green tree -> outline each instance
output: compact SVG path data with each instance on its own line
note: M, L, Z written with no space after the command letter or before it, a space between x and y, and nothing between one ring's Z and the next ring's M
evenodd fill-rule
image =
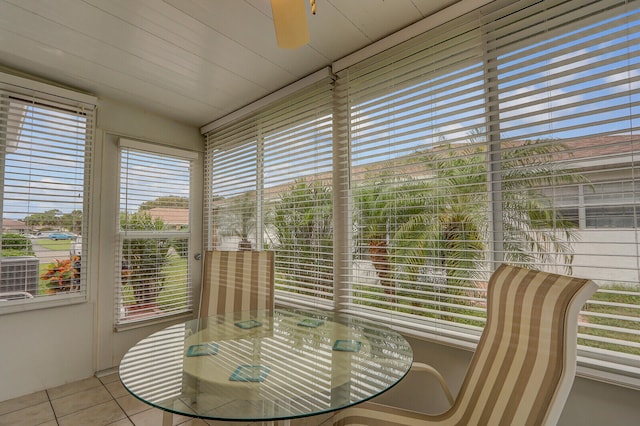
M399 241L421 241L420 246L428 250L428 255L441 259L441 265L449 278L455 279L457 274L463 280L473 276L473 271L481 270L479 263L486 260L489 237L489 202L486 189L489 182L485 144L472 143L455 149L450 147L441 151L425 153L424 160L430 167L433 178L429 182L431 189L423 194L425 207L421 214L413 216L401 226L396 236ZM556 160L564 148L562 144L546 140L524 141L524 143L502 152L501 188L505 252L505 261L521 263L533 267L542 263L556 263L556 257L561 256L560 263L570 267L573 258L569 242L574 238L575 223L565 219L553 206L553 200L543 192L543 188L564 183L573 184L587 181L582 176L559 172Z
M63 226L62 218L63 214L61 210L56 209L52 209L46 211L42 213L35 213L24 218L24 221L26 225L32 228L35 227L44 227L59 228Z
M403 222L399 222L396 218L409 218L419 216L424 210L424 203L421 198L428 189L424 184L406 175L398 176L388 172L370 174L363 185L354 191L354 204L358 207L354 217L354 225L357 234L355 238L365 244L357 249L364 251L373 265L381 284L386 287L385 292L392 293L395 281L394 277L392 255L390 244Z
M244 250L249 250L253 247L248 237L256 231L257 208L256 191L250 191L243 194L219 203L219 207L217 211L218 235L222 237L240 237L239 249Z
M77 233L81 232L82 226L82 210L75 209L71 213L63 214L61 218L62 227L70 232Z

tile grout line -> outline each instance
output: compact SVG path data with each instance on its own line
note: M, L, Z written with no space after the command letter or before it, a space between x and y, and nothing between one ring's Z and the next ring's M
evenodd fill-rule
M101 382L102 384L109 393L118 407L119 407L124 414L126 419L129 420L130 423L135 426L134 422L124 408L118 401L118 400L108 389L105 384Z
M73 412L69 413L64 416L59 416L56 411L53 405L51 395L50 397L49 389L45 389L49 403L51 407L54 414L54 418L58 426L60 426L60 421L63 417L72 415L78 413L82 411L104 403L109 401L105 401L101 403L94 404L88 407L83 408ZM103 382L98 378L99 384L101 386L96 386L90 389L96 388L96 389L101 387L106 391L109 396L116 404L120 409L127 419L132 423L133 422L122 407L117 401L113 394L109 390ZM83 391L79 391L65 396L70 396L74 394L82 392Z
M49 389L45 389L44 391L47 396L47 400L49 404L54 415L54 420L58 426L60 425L55 409L52 403L51 395L50 394Z
M110 391L109 390L105 383L101 380L101 378L96 376L100 382L101 384L109 394L113 400L123 413L124 414L126 419L131 423L131 425L135 426L135 423L131 418L122 405L118 402L118 398L116 398L114 394ZM118 420L119 421L123 419Z

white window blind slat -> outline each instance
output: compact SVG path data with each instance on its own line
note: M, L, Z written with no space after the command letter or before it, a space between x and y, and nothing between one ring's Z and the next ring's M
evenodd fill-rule
M331 308L334 300L340 308L409 330L433 333L467 344L476 340L484 324L487 279L497 263L504 262L592 278L602 286L581 314L579 341L582 359L633 375L639 362L640 284L637 201L640 194L635 164L638 153L638 67L639 1L612 0L525 0L497 1L341 71L327 101L319 84L300 97L292 96L207 134L207 239L210 248L239 248L240 236L250 234L252 248L277 250L277 299L279 303Z

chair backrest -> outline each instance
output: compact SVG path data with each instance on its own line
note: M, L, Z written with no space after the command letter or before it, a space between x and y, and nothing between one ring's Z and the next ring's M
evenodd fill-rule
M488 287L487 309L488 315L487 322L457 398L452 408L444 416L458 424L510 424L533 425L556 424L561 413L574 379L576 364L578 313L585 302L597 289L597 285L589 280L501 265L491 276Z
M199 318L230 312L269 309L274 309L274 265L275 257L273 251L206 251L205 256L205 263L202 294L200 303Z

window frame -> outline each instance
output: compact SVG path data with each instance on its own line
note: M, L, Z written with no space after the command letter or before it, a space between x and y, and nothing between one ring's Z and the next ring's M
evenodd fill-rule
M118 168L115 201L118 205L115 226L116 252L114 270L115 283L113 303L114 309L114 326L116 331L120 331L143 326L156 322L192 314L196 308L193 301L197 299L196 291L199 287L193 280L193 268L200 268L200 263L196 261L194 254L200 251L195 245L196 229L194 229L194 218L198 215L194 210L196 191L195 183L198 176L198 153L189 150L145 142L124 137L120 137L117 144ZM189 175L189 226L187 231L173 230L122 230L120 224L120 204L122 200L121 188L122 165L121 161L124 149L141 154L146 153L152 156L170 158L188 163ZM171 239L173 238L187 239L186 274L187 288L184 301L187 305L184 309L151 315L144 315L139 317L123 315L124 307L123 303L122 281L123 245L125 241L132 239L152 240L157 239Z
M205 246L207 250L238 250L242 249L230 236L226 242L222 237L225 223L221 208L228 207L234 217L249 216L256 219L249 238L253 250L276 250L276 296L283 305L330 309L333 305L333 288L330 284L334 273L332 248L319 244L288 245L286 250L278 250L280 241L271 240L276 221L266 218L278 206L283 194L294 194L296 190L313 191L313 186L331 180L334 146L331 139L333 133L332 108L332 77L325 72L320 72L307 79L308 85L291 91L287 90L269 107L261 106L234 121L204 130L207 147L205 173ZM327 213L305 206L300 197L292 195L287 210L293 215L304 210L306 220L314 224L327 224ZM301 268L291 268L291 281L281 280L284 271L299 259L310 261ZM294 178L287 178L297 172L317 178L307 181L299 180L300 187L292 189ZM255 208L243 207L239 201L246 195L255 196ZM306 242L312 239L305 235L299 239ZM252 167L244 166L246 161L252 161ZM287 137L295 141L290 148ZM324 180L317 177L324 173Z
M502 223L504 214L501 160L506 150L503 141L518 141L517 137L511 136L505 138L502 134L499 102L498 97L501 92L497 85L498 73L495 57L489 52L485 52L482 57L485 64L486 92L486 140L488 172L488 194L490 198L489 220L491 240L489 240L491 257L488 262L492 265L503 261L505 236L501 229L492 225L495 223ZM446 341L450 344L467 348L472 347L480 330L471 330L464 326L453 326L437 319L429 320L430 324L420 323L415 319L399 313L388 313L383 310L367 312L355 308L346 304L350 312L368 316L388 323L410 334L438 341ZM586 374L628 385L640 387L640 370L633 356L620 353L608 356L582 346L579 350L579 360ZM338 75L337 86L343 85L347 88L340 98L348 98L353 88L349 80L354 75L362 75L371 80L375 80L374 67L382 63L397 64L402 58L402 49L409 51L415 46L425 42L427 48L432 39L424 34L395 48L357 64ZM505 7L505 15L514 14L522 5L534 7L541 13L546 13L546 8L564 8L567 3L570 7L572 2L550 1L532 2L520 1L518 2L496 2L483 9L485 13L479 13L476 20L493 28L500 28L501 23L491 21L491 14ZM591 166L611 166L611 159L591 158L578 158L572 166L578 168L585 167L587 162ZM465 19L461 17L442 26L443 32L456 22ZM634 6L622 7L622 12L637 11L637 2ZM601 5L614 3L604 1L590 7L591 12ZM344 294L350 291L349 285L339 283ZM631 132L628 143L632 143L638 138ZM404 70L397 72L401 76L407 75L411 71ZM533 137L542 135L544 130L538 129ZM579 218L584 226L584 210ZM598 372L587 372L587 368L596 368ZM494 41L493 35L487 35L485 39ZM384 89L374 86L377 93ZM464 22L458 22L457 26L464 27ZM342 143L346 143L351 139L347 137ZM436 38L441 34L435 33L432 38ZM575 19L575 10L570 16ZM553 20L553 16L549 16L549 22ZM538 31L532 27L531 33ZM517 111L516 107L511 106L512 110ZM370 63L372 68L365 69ZM517 125L511 124L517 130Z
M41 82L32 80L6 73L0 71L0 91L23 101L35 104L41 103L44 107L69 113L85 118L84 154L81 158L84 173L81 232L87 241L91 231L91 207L93 180L92 170L93 170L95 134L97 98L93 96ZM92 265L89 254L88 244L84 244L82 250L82 265L80 277L80 290L69 294L61 293L44 297L38 297L0 305L0 315L5 314L43 309L87 302L91 296L91 289L88 278L91 273ZM2 176L0 184L4 185L4 156L2 156L3 165L0 169ZM5 189L1 187L0 207L1 207Z

